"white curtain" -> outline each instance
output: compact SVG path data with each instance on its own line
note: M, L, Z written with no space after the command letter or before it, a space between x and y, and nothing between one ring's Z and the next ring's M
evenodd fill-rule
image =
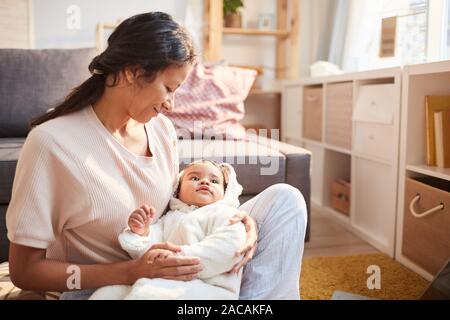
M189 31L193 38L197 52L201 54L203 47L202 34L203 36L203 0L185 0L183 1L179 1L181 5L185 7L184 21L182 23L187 30Z
M350 0L336 0L335 7L333 11L333 19L329 53L328 56L328 61L332 62L339 66L343 65L344 52L345 48L347 31L348 25L348 20L350 13Z
M311 59L311 63L320 60L328 60L328 57L330 45L330 36L332 28L332 22L337 0L310 0L310 13L311 21L309 26L304 26L308 29L305 31L311 33L310 43Z
M309 66L319 60L332 62L340 66L342 65L347 29L347 23L349 12L350 0L302 0L301 33L301 45L302 75L309 75Z
M344 70L348 72L362 70L374 62L370 61L376 54L377 48L379 48L380 32L381 21L379 21L379 14L382 8L382 1L364 0L351 0L346 39L342 66Z
M327 61L329 57L331 33L332 33L334 12L336 7L336 2L341 0L301 0L300 33L300 44L301 42L300 53L301 69L300 71L302 76L309 76L309 67L315 62L321 60Z

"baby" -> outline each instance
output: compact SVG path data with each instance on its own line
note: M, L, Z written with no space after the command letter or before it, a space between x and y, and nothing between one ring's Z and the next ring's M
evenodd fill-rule
M169 299L173 300L178 299L200 300L205 299L238 299L242 273L236 274L227 273L242 259L234 254L245 244L246 238L245 226L241 223L230 225L229 220L238 212L239 202L238 198L242 191L242 187L237 181L234 169L226 163L220 164L205 160L190 163L180 174L179 182L174 195L170 202L170 210L155 223L151 225L155 215L154 209L144 205L129 216L128 227L118 238L123 249L127 251L132 258L138 258L145 254L152 245L159 242L170 242L181 247L179 255L199 257L203 269L195 280L185 282L172 280L141 278L132 286L108 286L96 290L90 299L148 299L154 300ZM175 254L171 251L158 249L149 254L149 264L156 259L162 259Z

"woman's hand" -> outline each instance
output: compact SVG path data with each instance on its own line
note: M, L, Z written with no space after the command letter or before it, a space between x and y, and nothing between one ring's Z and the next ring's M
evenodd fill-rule
M243 210L235 215L231 220L230 218L230 224L234 224L240 222L244 223L246 231L247 236L247 240L244 246L236 252L236 256L244 255L243 259L230 270L230 273L238 273L241 268L251 260L253 256L256 249L257 239L258 235L257 234L257 229L255 221Z
M130 280L131 284L141 278L161 278L174 280L187 281L193 280L202 270L200 263L200 259L196 257L190 257L176 256L175 254L181 250L181 248L170 243L159 243L154 245L140 258L136 260L130 274ZM166 258L162 259L156 259L152 261L153 256L165 251L171 251L174 255L167 254Z

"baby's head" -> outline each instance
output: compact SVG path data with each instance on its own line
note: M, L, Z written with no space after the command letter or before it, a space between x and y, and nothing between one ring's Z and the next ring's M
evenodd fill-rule
M180 179L177 194L178 199L189 205L194 205L200 207L216 202L223 199L227 185L228 176L225 168L209 160L201 160L190 163L185 169Z

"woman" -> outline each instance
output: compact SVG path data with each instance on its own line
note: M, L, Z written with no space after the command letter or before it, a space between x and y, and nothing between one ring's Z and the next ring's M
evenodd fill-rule
M12 282L20 288L39 291L62 291L65 299L88 298L93 289L112 284L132 284L141 277L173 279L187 281L195 278L202 268L197 257L172 257L149 265L144 257L132 261L120 248L117 237L127 224L128 212L146 203L155 208L157 217L163 213L171 196L178 172L177 138L172 123L160 113L171 111L174 92L186 78L195 60L192 42L188 34L167 14L155 12L133 16L121 23L109 37L107 49L93 60L89 66L92 76L79 86L59 105L33 122L33 128L26 140L17 165L12 197L7 213L8 237L11 243L9 261ZM286 185L275 185L241 206L242 212L234 217L231 223L243 222L247 231L247 243L237 254L244 255L242 262L231 271L236 272L245 265L240 298L245 299L298 299L298 281L306 223L306 205L299 190ZM162 243L153 246L150 250L161 248L174 251L180 249L169 243Z

